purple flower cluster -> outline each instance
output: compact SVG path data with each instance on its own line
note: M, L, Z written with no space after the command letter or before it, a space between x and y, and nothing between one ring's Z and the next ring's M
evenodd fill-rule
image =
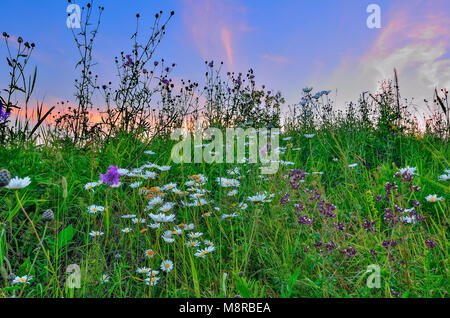
M324 244L324 245L328 250L330 252L335 249L336 249L337 246L336 245L333 241L329 241L329 242Z
M310 225L314 222L314 220L310 218L306 215L297 214L298 218L298 222L299 224Z
M396 247L398 245L396 241L392 240L383 240L382 245L385 249L389 249L391 247Z
M402 173L398 172L393 176L396 178L401 179L399 180L403 183L404 182L408 183L409 191L410 192L414 191L417 192L421 191L421 188L412 184L413 174L412 174L406 170Z
M280 205L284 205L288 203L290 200L290 194L287 192L281 196L280 201Z
M398 190L398 186L396 185L395 181L391 181L393 182L387 182L384 189L385 189L386 193L386 198L389 198L391 194L392 193Z
M345 229L345 227L343 223L341 222L336 222L338 223L334 223L331 225L341 231L344 231Z
M0 123L6 121L9 116L10 116L10 112L4 112L3 110L3 106L1 102L0 103Z
M130 66L134 64L130 54L126 55L127 62L126 60L125 65L126 66Z
M375 221L373 221L366 219L362 225L362 226L366 231L371 232L375 232L376 230L375 225Z
M436 248L435 247L436 245L433 240L429 239L427 239L425 240L426 246L430 249Z
M304 181L304 179L306 175L303 171L298 169L295 169L291 171L288 176L292 191L293 190L297 190Z
M354 247L350 246L342 250L339 250L339 253L344 254L346 258L350 258L358 255L358 253Z
M319 212L325 217L331 218L335 218L336 216L335 209L336 211L336 206L324 200L318 202L319 208ZM319 196L320 198L320 195Z
M119 178L120 176L118 172L118 167L116 166L109 166L108 170L106 174L100 174L100 180L104 183L111 185L118 185L119 183Z
M309 200L319 200L321 196L317 188L312 190L311 190L307 188L304 190L306 194L307 193L311 194L311 196L309 198Z

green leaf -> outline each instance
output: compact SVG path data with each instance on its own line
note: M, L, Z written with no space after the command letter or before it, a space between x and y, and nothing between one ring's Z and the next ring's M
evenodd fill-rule
M60 249L68 245L72 239L74 235L73 229L72 225L70 225L67 227L59 233L57 243L58 248Z

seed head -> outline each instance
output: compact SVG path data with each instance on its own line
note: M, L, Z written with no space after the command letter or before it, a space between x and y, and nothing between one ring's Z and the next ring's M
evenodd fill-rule
M46 223L53 221L54 218L54 214L52 210L49 209L45 211L42 215L42 221Z
M11 179L10 174L8 170L1 170L0 173L0 188L7 186L9 184L10 180Z

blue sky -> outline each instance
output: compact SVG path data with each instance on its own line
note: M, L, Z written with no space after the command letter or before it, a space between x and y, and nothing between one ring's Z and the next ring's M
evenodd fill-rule
M135 28L135 15L139 12L141 16L141 29L150 28L155 13L162 10L167 14L174 9L175 15L167 30L167 34L154 57L178 64L172 75L175 79L183 78L203 82L204 60L224 61L226 70L245 72L250 67L255 70L257 82L282 92L290 105L298 101L301 88L313 85L317 90L332 89L337 105L354 99L364 90L376 91L379 80L392 75L393 66L398 68L404 97L414 97L420 109L426 109L419 101L431 97L433 86L450 88L449 37L449 22L450 9L446 1L398 0L394 1L336 0L306 1L280 0L226 0L146 0L124 1L103 0L95 2L105 7L99 36L95 46L96 72L100 77L100 83L107 83L114 75L114 57L122 51L129 52L131 48L130 36ZM34 97L49 104L62 100L73 100L73 81L77 74L74 68L78 56L71 32L66 26L66 0L42 0L38 1L16 0L0 3L2 15L0 32L5 31L15 37L20 36L37 45L32 62L38 66L38 83ZM382 29L368 29L366 8L371 2L381 6ZM3 89L7 84L6 62L0 63L0 83ZM0 55L5 56L3 40L0 45ZM86 2L73 1L81 5Z

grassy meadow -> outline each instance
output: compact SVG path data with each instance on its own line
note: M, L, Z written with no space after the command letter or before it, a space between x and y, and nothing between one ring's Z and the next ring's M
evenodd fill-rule
M448 166L448 144L436 139L398 136L374 142L372 134L362 130L346 131L326 130L309 139L299 132L282 136L280 160L287 162L275 175L260 176L257 164L173 164L169 158L173 142L164 138L155 139L149 146L126 136L116 138L102 148L75 149L69 145L22 145L0 150L1 164L15 176L31 176L31 184L22 190L1 190L0 216L1 220L0 252L2 283L0 291L3 297L15 295L25 297L233 297L237 295L244 297L448 297L448 182L437 179ZM97 181L110 165L126 168L132 161L140 176L121 176L119 188L102 184L87 190L85 185ZM160 202L148 209L149 202L158 197L174 204L165 215L175 214L175 219L155 228L148 213L156 213L164 204ZM373 263L381 267L380 288L368 288L366 268ZM410 190L407 182L393 175L405 166L417 167L411 183L422 189ZM80 288L69 288L67 268L72 263L80 267ZM29 284L9 284L8 273L33 277ZM218 177L238 180L239 186L226 187L217 182ZM409 214L403 210L413 208L424 220L402 220ZM43 223L42 214L48 209L54 210L54 220ZM332 215L320 208L322 200L335 206ZM200 257L197 252L208 246L208 241L216 249ZM396 181L399 189L387 192L386 183ZM173 263L170 271L162 270L161 265L166 259ZM442 201L428 202L425 197L436 193ZM260 202L248 198L262 192L266 194ZM95 205L105 209L92 214L88 208ZM139 273L142 268L155 271L155 276ZM184 205L197 202L192 194L201 194L201 204ZM146 277L158 279L154 286L146 284ZM311 224L299 221L299 215L314 220ZM154 178L144 178L146 171L158 173ZM39 245L33 226L40 236L45 252ZM395 222L388 218L386 210L393 211ZM89 235L93 230L104 234L96 237ZM293 168L312 174L292 173ZM170 166L169 171L159 171L160 166ZM23 210L27 211L31 220L27 220ZM154 154L142 153L150 149ZM152 258L145 253L152 250Z

